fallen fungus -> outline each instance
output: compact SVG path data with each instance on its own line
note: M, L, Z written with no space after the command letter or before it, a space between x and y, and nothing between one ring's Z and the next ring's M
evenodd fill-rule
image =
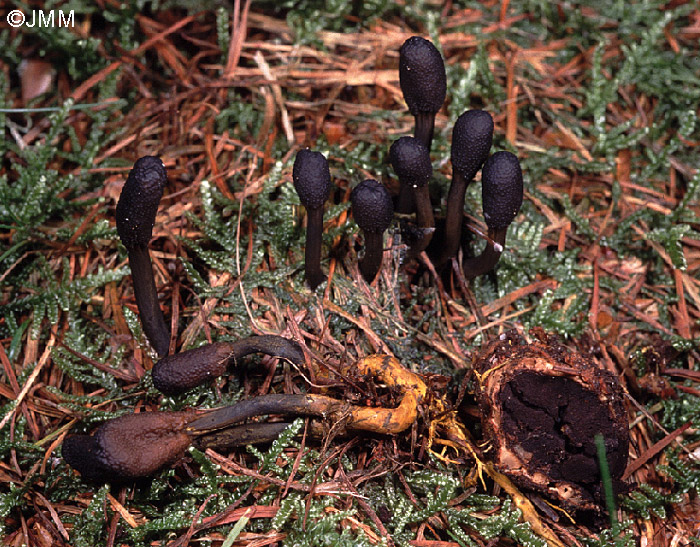
M417 225L424 236L411 247L412 254L416 255L425 249L430 242L435 225L432 206L430 199L428 184L432 176L432 166L428 149L416 138L407 136L400 138L391 145L390 152L390 161L402 187L408 187L413 195L415 203ZM401 203L396 207L401 207Z
M330 194L331 188L330 170L326 159L321 153L307 149L302 149L297 153L293 167L293 181L295 189L307 211L307 226L305 256L305 278L310 288L314 290L327 279L322 271L320 266L323 226L323 207Z
M485 435L495 467L523 489L534 490L570 510L591 510L597 512L604 499L594 437L600 433L604 439L607 459L614 488L619 493L627 489L621 480L627 463L629 446L629 429L620 386L614 375L577 353L561 345L554 336L548 335L541 329L533 329L534 341L527 343L518 333L512 332L488 344L477 357L474 367L477 380L477 395Z
M79 471L86 480L101 481L132 479L149 475L180 458L193 440L186 430L187 423L197 415L196 410L187 412L146 412L125 415L105 422L97 428L93 435L70 435L63 441L62 456L70 466Z
M469 279L482 275L492 270L498 261L505 246L507 229L517 214L523 201L523 177L519 162L515 155L505 150L494 154L487 159L482 170L482 201L485 220L488 228L488 240L485 248L479 256L465 260L463 264L464 276Z
M285 359L297 365L304 364L304 355L300 346L294 341L275 335L261 335L244 338L233 342L218 342L165 357L156 363L152 370L153 383L158 390L166 394L177 394L202 384L225 373L228 367L249 354L260 353Z
M246 420L269 414L318 417L336 426L341 424L344 431L364 431L382 434L394 434L402 432L414 423L418 414L418 405L426 398L427 387L419 376L402 367L395 358L385 355L371 355L356 362L356 369L359 374L374 377L389 387L399 388L402 398L396 408L369 407L358 406L323 395L309 394L278 394L262 396L243 401L231 406L209 411L159 412L145 412L118 417L101 424L92 435L70 435L64 440L62 452L65 461L89 481L112 481L129 480L147 476L179 459L191 444L208 447L235 446L273 441L283 428L281 424L253 423L239 425Z
M375 278L381 266L383 251L383 233L390 225L393 218L393 205L391 197L385 187L375 180L371 179L366 179L356 186L351 193L351 207L353 216L357 224L363 232L365 241L364 256L359 265L360 271L367 282L371 283Z
M165 168L161 160L154 156L146 156L137 160L129 174L122 190L116 209L116 222L118 234L128 253L136 303L144 332L158 355L162 356L168 353L170 342L170 330L167 326L159 302L148 247L151 237L157 211L167 179Z
M481 110L469 110L458 117L453 129L451 151L451 161L453 169L452 179L447 198L445 225L445 233L442 248L436 263L440 266L456 255L460 244L463 218L465 194L468 186L482 167L488 156L492 144L494 128L493 119L488 112Z

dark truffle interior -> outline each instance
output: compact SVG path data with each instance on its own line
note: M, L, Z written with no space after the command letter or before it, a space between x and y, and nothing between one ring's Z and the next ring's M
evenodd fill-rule
M628 451L628 440L615 424L607 406L601 403L596 394L583 388L580 384L569 378L528 372L523 372L514 376L503 388L499 394L503 413L501 423L505 434L511 444L516 443L532 456L528 464L530 471L540 471L546 473L551 479L568 481L579 485L597 499L600 495L600 475L594 436L600 432L605 440L606 452L612 478L615 483L624 473Z

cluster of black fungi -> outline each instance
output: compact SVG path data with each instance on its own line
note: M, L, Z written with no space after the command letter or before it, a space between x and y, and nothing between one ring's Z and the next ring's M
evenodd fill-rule
M494 125L491 115L483 110L469 110L460 115L453 128L451 149L452 179L447 198L445 219L437 231L434 210L428 187L433 174L430 154L436 113L441 109L446 97L446 74L442 56L430 41L416 36L408 39L400 49L399 73L402 92L414 120L414 136L401 137L391 145L389 158L400 184L398 197L392 198L387 188L372 178L360 182L351 193L352 216L364 235L364 256L358 266L365 281L372 283L380 269L383 253L383 235L396 215L402 218L415 215L415 226L411 233L416 235L410 242L409 257L416 257L426 250L434 266L441 269L458 254L461 242L466 189L478 172L482 171L482 197L484 217L488 230L485 249L479 256L468 258L461 263L466 280L490 272L498 261L504 248L507 229L520 209L523 197L523 179L519 161L513 153L502 151L489 155L492 145ZM323 205L330 195L331 184L329 167L325 157L319 152L303 149L296 155L293 174L294 186L308 214L305 263L306 280L312 291L326 279L321 269L321 243L323 227Z
M446 77L443 59L431 41L412 36L400 49L400 83L407 104L415 120L414 137L401 137L391 145L390 160L401 185L395 200L381 183L371 179L360 182L351 193L352 216L364 235L364 255L358 267L366 281L373 282L382 264L383 235L394 219L394 213L414 216L420 236L411 245L410 253L415 257L427 249L435 265L442 266L457 255L460 245L466 187L482 168L483 211L488 230L487 246L481 255L463 262L464 276L469 279L492 270L505 246L506 231L521 206L523 194L522 173L516 156L504 151L489 156L494 126L491 116L483 110L469 110L460 116L453 129L451 155L453 175L447 201L446 214L438 245L435 236L435 220L427 186L432 176L430 150L436 113L442 108L446 93ZM144 333L160 358L152 370L153 385L165 394L181 393L223 374L227 368L249 353L261 353L285 359L297 365L304 364L304 354L298 343L276 335L253 336L233 342L218 342L169 356L172 335L160 308L148 249L158 207L167 179L165 167L159 157L140 157L129 174L116 209L117 232L128 253L136 302ZM216 431L227 430L225 445L232 446L275 439L286 423L234 425L257 415L298 411L300 401L268 396L202 415L199 411L169 412L147 412L126 415L103 423L92 435L76 434L66 436L62 452L65 460L88 480L121 480L143 477L175 460L198 438L201 446L221 442ZM321 269L323 207L331 192L331 178L327 160L321 153L305 149L298 152L293 168L293 184L308 214L305 256L305 279L313 290L327 279Z

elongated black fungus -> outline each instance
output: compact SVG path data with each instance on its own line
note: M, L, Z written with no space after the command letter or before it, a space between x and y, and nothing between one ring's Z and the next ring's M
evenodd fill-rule
M150 241L158 207L167 179L165 168L161 160L154 156L145 156L136 161L123 187L116 209L116 220L119 237L128 252L136 303L144 332L159 356L167 355L170 342L170 330L167 326L159 302L148 247Z
M483 167L482 174L482 196L484 216L488 229L488 239L486 247L479 256L466 260L463 265L465 278L471 279L486 273L493 269L500 257L505 245L507 229L517 214L522 204L523 198L523 178L519 161L515 155L505 150L494 154L488 158Z
M371 179L366 179L353 189L351 196L351 207L353 216L357 224L363 232L365 241L364 257L359 264L360 271L367 282L371 284L380 269L383 253L383 233L390 225L393 218L393 205L391 197L385 187L375 180Z
M417 36L413 36L404 42L400 49L399 73L401 90L411 113L415 118L415 129L414 136L419 140L430 150L433 135L435 115L441 108L446 98L446 74L443 58L437 49L430 41Z
M400 49L399 70L400 84L404 98L411 113L414 117L414 135L430 152L434 129L435 117L445 101L446 93L446 75L444 62L440 53L430 41L417 36L413 36L404 42ZM403 186L401 186L396 212L400 214L411 214L415 208L413 192Z
M402 187L408 187L414 196L416 209L416 219L418 227L422 230L422 238L411 247L411 254L416 255L425 249L430 242L435 225L432 206L430 199L428 184L432 176L432 167L428 150L418 139L406 136L399 139L393 143L390 149L390 160Z
M293 168L293 183L302 204L306 207L308 215L305 254L305 275L307 282L312 290L325 281L326 277L320 267L323 224L323 205L330 195L331 185L330 171L326 158L319 152L312 151L308 149L302 149L297 153Z
M443 264L457 253L461 238L465 194L468 186L487 158L492 144L494 125L491 115L483 110L469 110L461 115L456 122L452 133L451 160L453 168L452 180L447 199L444 242L441 253L436 261L437 266Z
M218 342L165 357L156 363L152 370L153 385L160 391L167 394L174 394L182 392L202 384L209 380L222 375L231 364L247 355L254 353L260 353L289 360L293 363L299 365L304 364L304 355L300 346L294 341L275 335L262 335L249 337L233 342Z

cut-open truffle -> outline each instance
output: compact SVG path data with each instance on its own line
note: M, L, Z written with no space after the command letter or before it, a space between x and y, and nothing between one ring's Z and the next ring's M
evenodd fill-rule
M353 216L357 224L363 232L365 241L364 256L359 265L360 271L367 282L371 283L376 276L381 266L383 251L383 233L390 225L393 218L393 205L391 197L385 187L375 180L371 179L366 179L356 186L351 193L351 207Z
M488 112L481 110L470 110L460 115L456 122L452 132L451 161L453 170L451 183L447 199L445 225L445 234L442 249L437 260L438 265L443 264L457 253L461 239L461 231L463 218L465 194L468 186L487 159L492 143L494 127L493 119Z
M500 151L489 157L483 167L482 174L482 199L484 216L488 229L488 240L484 251L478 256L465 260L463 264L464 275L468 280L491 271L498 261L505 246L507 229L517 214L522 204L523 198L523 177L519 162L515 155L506 151Z
M518 334L513 333L489 344L479 355L474 368L478 375L477 393L485 435L491 447L489 451L498 469L521 487L537 491L570 509L581 510L597 510L603 499L595 437L599 433L604 439L608 463L614 486L619 491L624 489L620 481L627 463L629 440L627 416L623 406L622 391L614 375L558 343L555 338L538 329L532 332L538 339L528 345Z
M170 330L167 326L159 304L148 246L150 241L158 207L167 179L165 168L161 160L154 156L145 156L136 161L123 187L116 209L117 232L128 252L136 303L144 332L158 355L162 356L168 353L170 341Z
M432 176L432 166L428 150L418 139L406 136L399 139L393 143L390 149L390 161L402 187L407 186L413 194L415 201L417 226L422 229L423 237L412 246L411 251L414 255L424 250L430 242L435 225L428 184ZM397 213L403 205L399 203L397 207Z
M202 384L223 374L231 364L247 355L254 353L260 353L289 360L293 363L299 365L304 364L304 355L300 346L294 341L275 335L261 335L248 337L234 342L218 342L165 357L156 363L152 370L152 375L154 386L163 393L174 394L182 392Z
M295 189L307 211L307 226L305 256L305 275L307 282L312 290L325 281L326 277L320 267L323 226L323 207L330 194L331 188L331 180L329 167L326 158L321 153L307 149L302 149L297 153L293 168L293 181Z

